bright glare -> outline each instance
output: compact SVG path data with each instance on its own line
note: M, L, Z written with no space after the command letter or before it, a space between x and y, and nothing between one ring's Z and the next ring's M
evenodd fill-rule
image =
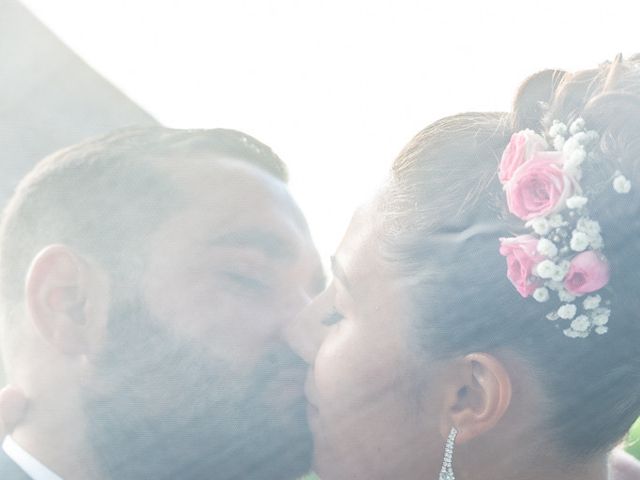
M232 1L164 0L25 0L26 5L74 51L165 125L176 127L226 127L244 130L270 145L290 165L292 188L309 219L317 243L324 257L334 250L355 207L373 191L396 154L417 131L439 117L467 110L506 110L520 81L537 70L552 67L574 69L593 66L601 61L637 51L638 17L632 2L617 0L606 2L562 2L547 0L533 2L479 1L430 2L423 0L371 1L236 0Z

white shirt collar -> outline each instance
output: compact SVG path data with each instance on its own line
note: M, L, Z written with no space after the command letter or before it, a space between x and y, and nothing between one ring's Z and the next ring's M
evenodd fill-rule
M2 446L5 453L33 480L62 480L62 478L53 472L21 447L13 440L11 436L7 435L4 439Z

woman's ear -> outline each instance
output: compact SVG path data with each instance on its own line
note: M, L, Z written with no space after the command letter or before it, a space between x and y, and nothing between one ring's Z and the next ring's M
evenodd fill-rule
M95 340L101 336L106 324L107 316L108 292L107 283L96 265L90 263L67 246L61 245L50 245L41 250L32 261L26 278L25 295L28 316L37 330L45 340L61 353L75 355L89 353L95 345Z
M457 443L463 443L479 436L495 427L503 417L511 404L512 392L512 383L508 372L501 361L491 355L484 353L471 353L455 364L450 382L445 393L445 410L441 427L442 435L446 438L452 426L458 430Z

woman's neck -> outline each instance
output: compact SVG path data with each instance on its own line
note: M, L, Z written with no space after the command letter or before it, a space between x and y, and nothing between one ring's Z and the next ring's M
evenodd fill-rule
M457 480L588 480L608 480L608 455L604 454L593 456L583 461L578 461L567 463L557 459L541 458L533 461L529 458L520 458L512 452L505 452L504 457L497 456L490 463L483 466L476 465L472 468L462 469L456 472Z

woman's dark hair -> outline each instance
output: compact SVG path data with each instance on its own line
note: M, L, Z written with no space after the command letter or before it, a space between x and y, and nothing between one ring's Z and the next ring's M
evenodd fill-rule
M512 113L467 113L441 119L419 132L396 159L385 191L383 239L386 257L407 281L407 289L415 309L415 326L421 346L429 355L445 358L477 351L509 350L524 358L543 387L547 398L539 427L541 432L549 432L539 441L551 441L568 457L579 459L608 449L620 440L640 413L640 254L640 62L636 56L624 61L620 57L598 68L573 74L546 70L527 79L517 93ZM579 339L566 338L561 329L568 327L545 319L550 307L521 297L506 277L506 261L499 253L499 238L524 233L524 223L507 212L505 195L496 175L500 157L512 133L528 127L543 133L555 119L568 124L578 117L584 117L587 127L600 133L597 166L586 173L583 182L599 193L589 200L591 216L600 222L611 271L612 311L608 334ZM615 170L623 172L633 185L629 195L615 194L610 181Z

